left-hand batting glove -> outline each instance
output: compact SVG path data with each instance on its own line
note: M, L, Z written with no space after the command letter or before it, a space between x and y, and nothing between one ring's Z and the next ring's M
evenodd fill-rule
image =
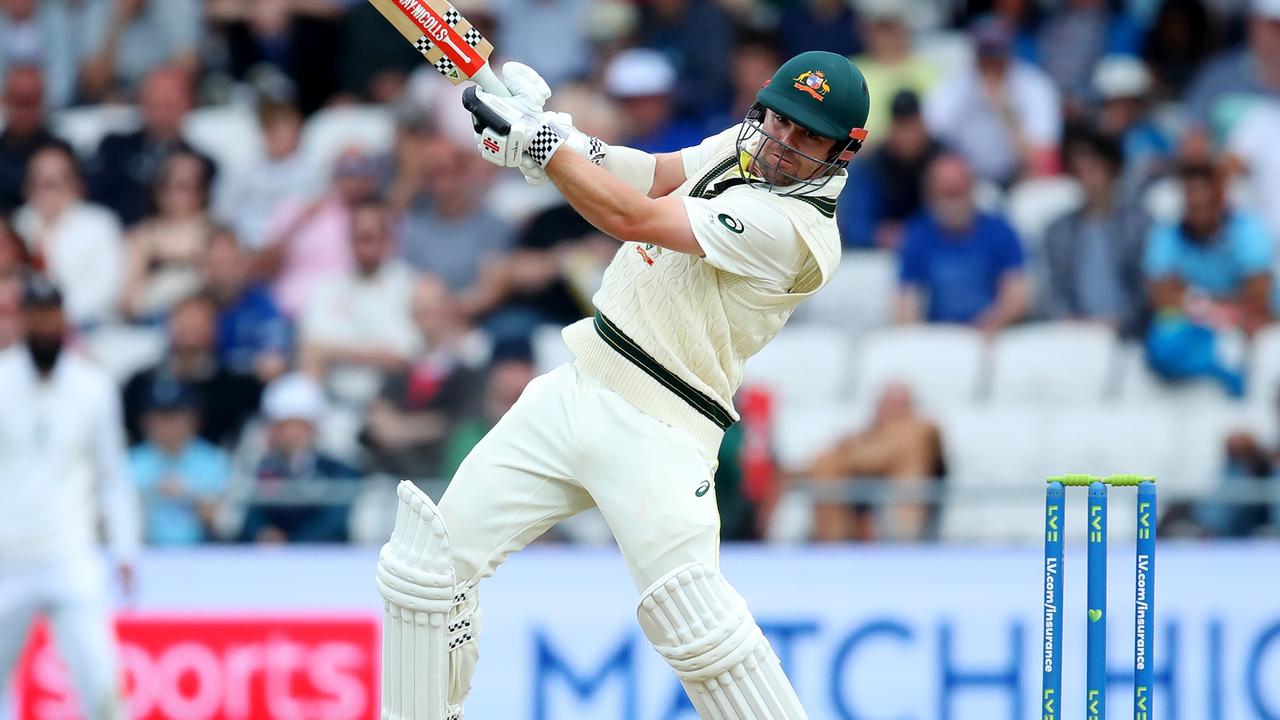
M479 137L479 150L484 158L497 165L507 167L521 167L525 154L540 168L544 168L560 147L566 145L598 165L602 164L608 150L607 144L597 138L591 137L573 127L571 117L560 113L528 113L506 100L478 88L469 88L464 94L464 106L471 111Z

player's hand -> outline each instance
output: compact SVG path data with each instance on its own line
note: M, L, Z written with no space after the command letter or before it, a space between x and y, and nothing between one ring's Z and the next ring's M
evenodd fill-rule
M477 148L484 159L499 166L514 168L519 167L528 143L544 125L543 113L531 113L507 98L499 97L479 88L468 88L463 97L464 106L472 113Z
M505 63L502 67L502 74L505 85L511 93L510 101L532 115L543 112L546 103L551 96L551 89L544 79L531 67L522 63L513 61Z
M546 170L526 153L522 158L519 169L528 184L535 187L543 186L549 182ZM573 119L569 114L558 112L546 112L545 117L548 122L554 122L561 126L571 130L571 134L577 130L573 125Z

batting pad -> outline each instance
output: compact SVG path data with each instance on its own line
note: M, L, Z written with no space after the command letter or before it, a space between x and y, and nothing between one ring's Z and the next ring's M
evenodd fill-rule
M698 562L681 566L651 586L642 596L637 615L646 637L674 669L703 720L807 720L807 716L782 669L779 660L747 608L744 600L719 572Z
M455 602L455 581L447 530L433 502L412 483L402 481L397 490L399 501L395 524L390 540L381 548L377 569L377 587L384 600L382 664L382 720L445 720L448 711L450 615Z

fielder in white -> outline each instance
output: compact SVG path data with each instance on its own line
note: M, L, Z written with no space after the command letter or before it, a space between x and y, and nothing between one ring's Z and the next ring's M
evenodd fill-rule
M127 717L106 589L106 575L97 542L99 519L104 520L118 576L127 589L132 581L134 559L140 542L137 499L128 475L118 388L106 372L63 348L67 328L60 293L46 280L37 277L28 282L23 311L25 342L0 352L0 690L8 685L35 618L48 618L56 645L71 674L84 716L89 720L123 720Z
M455 475L438 509L412 485L402 483L396 528L381 553L377 576L385 607L382 715L387 720L459 719L478 655L475 640L481 624L476 586L507 558L558 522L594 505L602 510L640 591L639 622L648 639L672 667L705 720L796 720L807 718L779 662L741 598L718 570L719 521L712 485L721 435L739 418L731 403L747 360L776 335L800 302L825 286L841 258L834 206L847 178L845 167L863 143L869 100L863 75L846 57L810 51L787 61L761 91L743 123L680 152L654 156L630 148L611 147L574 129L570 117L541 110L551 91L533 70L513 62L503 68L511 99L468 89L465 103L476 118L478 148L489 161L521 169L531 182L552 181L576 210L601 231L623 242L594 300L598 313L563 331L576 360L534 380L513 408L477 446Z

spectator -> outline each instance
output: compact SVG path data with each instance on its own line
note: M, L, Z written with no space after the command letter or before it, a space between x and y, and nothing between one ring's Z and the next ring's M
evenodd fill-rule
M1230 51L1209 61L1196 75L1185 97L1184 106L1187 121L1200 140L1220 141L1228 137L1246 104L1246 98L1280 98L1280 0L1252 0L1248 24L1248 46L1242 50Z
M1203 0L1163 0L1143 40L1142 57L1151 68L1158 84L1157 95L1161 101L1181 98L1197 70L1202 66L1216 47L1218 29Z
M81 86L83 94L90 100L103 101L120 95L131 96L148 75L159 68L169 66L192 78L198 69L198 55L202 22L202 4L197 0L87 0L75 26L82 32L84 59L81 68Z
M209 296L218 306L217 361L236 374L256 376L261 382L269 382L288 368L292 339L290 323L279 310L267 289L251 280L251 257L239 244L234 232L222 226L212 231L203 267L203 280Z
M589 73L593 50L588 42L595 28L591 27L589 14L593 4L590 0L488 0L486 4L495 18L508 18L512 21L499 23L493 38L505 57L516 58L535 68L553 88L569 81L585 77Z
M1065 102L1075 116L1079 117L1092 102L1092 81L1097 63L1108 54L1136 55L1139 50L1140 37L1135 23L1119 5L1108 0L1066 0L1048 17L1040 33L1040 63L1061 92Z
M847 0L804 0L781 4L777 25L780 53L787 59L808 50L823 50L846 56L854 56L862 50L859 40L859 17L855 15L851 2ZM858 9L866 14L860 4Z
M288 199L313 196L319 189L312 169L298 151L304 121L297 108L286 102L265 99L259 102L257 116L264 141L265 157L238 177L229 178L227 191L219 200L219 216L232 223L240 239L248 248L259 249L265 244L267 227L276 209Z
M1169 139L1150 116L1149 98L1152 88L1151 75L1141 60L1126 56L1110 56L1099 62L1094 78L1094 90L1100 102L1097 119L1098 129L1120 144L1124 152L1123 183L1126 192L1135 197L1154 179L1166 171L1173 148Z
M653 0L640 5L640 22L635 36L640 46L657 50L666 56L680 82L676 90L675 106L678 115L695 120L704 119L729 101L729 63L732 53L733 21L715 0ZM702 140L701 136L670 149L677 149L693 145Z
M716 115L706 122L704 135L713 135L721 132L727 127L741 123L755 101L758 91L771 77L781 63L778 53L776 39L770 34L758 32L740 32L735 42L731 70L733 97L725 112ZM563 98L563 93L557 93L557 99ZM576 113L569 112L577 122Z
M1274 496L1274 491L1266 486L1273 486L1278 480L1276 471L1280 464L1280 453L1249 431L1239 430L1230 433L1225 442L1226 465L1222 485L1222 495L1243 495L1251 491L1258 497ZM1220 502L1212 497L1197 508L1196 519L1210 530L1214 537L1240 537L1273 535L1280 526L1280 505L1264 502Z
M932 132L969 161L979 176L1007 186L1025 175L1038 175L1054 172L1057 166L1056 149L1061 137L1062 119L1058 93L1049 77L1035 66L1011 57L1013 35L1004 21L992 18L978 23L973 30L979 58L975 69L959 71L955 77L940 85L926 98L925 118Z
M47 128L44 110L44 79L41 71L31 66L17 66L10 69L4 82L3 103L4 128L0 135L0 215L7 216L21 205L23 185L29 160L39 148L56 141Z
M676 70L663 55L655 50L632 49L621 52L610 61L604 72L604 87L609 96L617 102L625 123L623 144L650 153L672 152L696 145L703 139L700 126L696 123L676 117L675 90L689 80L683 77L678 84Z
M327 409L323 390L311 379L300 373L279 377L268 386L263 398L263 414L269 424L267 453L257 465L254 475L254 499L247 512L240 534L243 541L273 544L284 543L346 542L348 536L347 523L349 503L342 497L352 490L360 476L357 471L319 451L316 446L316 427Z
M451 140L441 129L436 113L424 109L414 102L402 102L397 109L396 135L391 155L383 163L392 168L381 193L395 213L407 212L416 202L425 201L424 207L429 207L431 203L428 196L432 178L448 170L454 162L455 149Z
M451 479L474 447L515 403L534 376L531 348L525 343L510 341L495 347L484 385L483 395L473 416L452 429L445 442L440 477Z
M1238 174L1244 177L1252 200L1251 207L1265 218L1272 237L1280 239L1280 172L1280 143L1276 142L1276 131L1280 126L1280 99L1251 107L1236 126L1227 141L1228 163L1233 174Z
M288 80L288 86L304 113L310 114L321 107L337 90L337 65L340 54L333 51L341 41L342 3L331 0L300 2L289 0L257 0L251 3L238 0L206 0L206 14L225 39L230 75L237 81L260 82L265 71Z
M122 282L123 268L122 231L117 220L107 209L85 202L82 176L72 150L63 144L50 144L40 149L30 159L26 181L26 204L15 214L14 227L24 239L35 267L45 272L65 290L65 310L72 323L82 327L107 320L115 314Z
M1039 34L1046 15L1043 5L1035 0L965 0L963 12L958 13L952 24L958 28L970 27L976 22L991 17L995 17L1006 23L1013 33L1013 56L1025 62L1038 65L1040 61Z
M13 231L5 217L0 214L0 352L21 340L21 314L22 300L26 279L30 270L29 259L22 241Z
M258 270L264 276L273 280L273 294L280 307L289 317L295 317L306 307L316 286L348 272L353 265L350 232L352 208L374 196L377 166L359 150L347 149L335 161L333 188L317 200L296 198L282 202L268 223L265 248L258 255Z
M1089 133L1067 144L1067 167L1084 191L1084 205L1055 220L1048 228L1044 242L1045 272L1044 295L1044 315L1053 320L1073 319L1103 322L1130 337L1141 333L1146 315L1142 267L1143 249L1151 219L1137 204L1129 202L1118 185L1124 159L1119 145L1104 135Z
M478 335L467 323L457 303L439 279L424 275L416 281L412 301L413 320L419 333L420 350L405 369L391 374L370 407L364 438L372 453L374 468L397 477L422 478L439 478L445 437L460 421L472 415L484 385L484 364L487 352L477 352Z
M1188 163L1179 170L1184 190L1184 214L1179 222L1158 224L1150 233L1144 263L1151 303L1157 314L1146 340L1147 357L1152 369L1170 381L1206 376L1219 381L1235 397L1244 393L1241 371L1223 358L1222 331L1239 330L1250 336L1272 319L1272 241L1261 221L1228 205L1222 174L1210 164Z
M36 0L9 0L0 7L0 82L8 82L10 74L19 68L34 70L44 78L46 86L41 101L48 110L66 107L74 98L76 89L80 46L67 3Z
M863 24L863 32L866 54L853 58L867 82L871 101L870 111L866 125L870 147L877 145L887 137L891 119L889 109L893 100L902 90L909 90L921 97L926 96L939 81L942 71L935 64L914 52L911 31L909 25L911 6L901 0L867 0L859 5Z
M352 209L351 234L355 266L352 271L318 285L301 320L299 331L301 367L316 377L329 379L334 390L347 399L362 405L374 396L384 373L402 370L418 342L409 311L415 273L405 263L393 257L395 247L388 210L381 202L367 201Z
M22 306L23 284L20 279L12 277L0 277L0 352L12 347L21 340L22 332L21 310Z
M935 160L926 174L926 210L907 223L900 255L900 288L896 313L899 322L912 323L921 321L970 324L990 335L1021 319L1028 309L1029 287L1024 270L1023 250L1015 232L1004 219L977 211L973 199L973 177L966 162L958 156L944 155Z
M142 500L146 542L157 545L193 545L210 539L219 501L226 489L230 478L229 462L223 451L198 437L199 408L196 393L173 379L160 379L150 388L145 412L142 418L144 441L132 449L129 457L130 467Z
M142 416L146 407L149 390L160 379L171 379L187 386L194 392L200 409L199 433L201 437L213 444L226 447L235 441L245 423L257 410L262 385L253 377L233 372L219 362L216 353L217 308L210 299L198 295L179 301L168 317L169 345L166 355L157 365L135 374L126 384L123 391L125 423L131 443L142 441Z
M416 270L436 275L446 282L452 293L464 294L473 291L485 262L491 256L506 252L511 245L512 229L483 205L484 197L492 179L492 167L475 153L473 149L448 142L438 145L434 172L424 173L418 178L421 183L404 215L401 236L404 240L399 250L400 257Z
M154 211L153 191L168 155L179 151L199 155L181 138L182 122L193 106L191 82L188 74L173 68L161 68L149 74L141 90L139 101L143 128L129 133L108 135L101 143L88 171L91 198L115 211L127 228ZM214 174L213 162L206 158L206 176L210 181Z
M922 192L926 170L941 151L940 145L930 136L922 118L919 98L910 90L902 90L894 97L891 104L892 123L882 142L866 159L855 162L849 168L850 179L837 207L843 242L846 247L896 249L901 245L904 223L923 208Z
M815 482L829 484L867 478L890 482L890 493L895 489L919 492L945 473L939 427L918 414L910 388L896 382L885 388L878 401L875 414L868 429L845 437L820 455L805 474ZM813 539L824 542L885 539L901 540L919 540L924 538L930 518L930 504L919 499L900 499L886 508L889 516L878 523L870 506L841 503L819 503L815 508Z
M341 22L342 34L338 48L338 84L339 92L351 98L378 103L390 103L402 95L409 75L423 65L423 56L407 45L396 29L388 23L375 6L367 2L345 3L347 9ZM473 13L467 11L468 19Z
M149 320L161 318L177 301L196 292L200 286L199 268L207 248L211 225L209 214L209 179L205 174L206 166L200 156L180 150L165 159L154 189L155 213L134 227L126 238L125 279L121 311L132 320Z

